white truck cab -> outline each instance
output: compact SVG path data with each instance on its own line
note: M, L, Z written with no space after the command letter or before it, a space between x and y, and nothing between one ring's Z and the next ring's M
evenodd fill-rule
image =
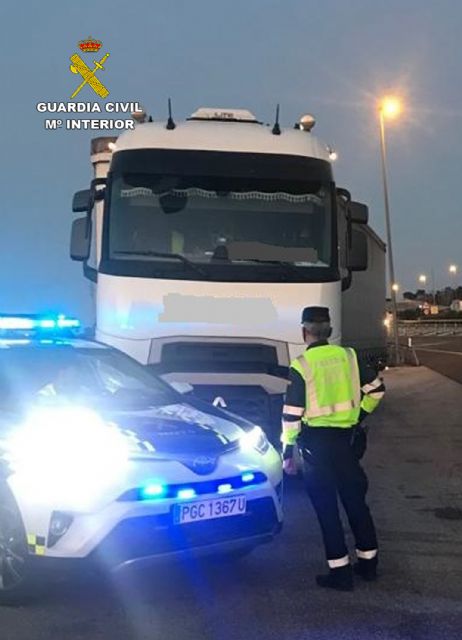
M95 177L89 190L75 193L73 209L87 214L73 223L71 257L84 263L84 273L96 286L96 338L131 355L170 382L188 383L200 397L217 402L267 428L279 429L280 410L290 361L304 349L300 326L301 308L310 305L329 306L333 323L333 342L341 343L342 291L350 288L353 272L367 269L367 206L352 202L348 192L335 186L329 148L310 133L315 120L305 116L293 128L265 125L247 110L201 108L184 122L145 122L115 138L97 138L92 141L91 156Z

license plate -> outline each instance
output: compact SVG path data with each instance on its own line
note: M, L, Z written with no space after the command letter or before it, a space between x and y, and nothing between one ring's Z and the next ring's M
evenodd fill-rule
M219 518L234 516L242 514L246 512L246 496L235 496L230 497L191 502L173 506L173 515L175 524L182 524Z

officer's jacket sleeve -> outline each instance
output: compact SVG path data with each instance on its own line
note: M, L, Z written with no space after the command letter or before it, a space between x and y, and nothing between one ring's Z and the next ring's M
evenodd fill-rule
M294 445L301 430L301 418L305 410L305 382L300 374L294 369L290 367L289 378L289 385L286 393L282 419L282 433L281 440L284 446Z
M367 415L371 413L375 410L385 394L385 386L382 378L378 375L376 370L370 365L366 363L359 363L360 379L362 399L361 400L361 408L360 421Z

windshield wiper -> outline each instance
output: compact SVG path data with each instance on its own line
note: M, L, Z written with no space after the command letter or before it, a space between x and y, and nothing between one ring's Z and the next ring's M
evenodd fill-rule
M303 269L302 268L289 262L277 260L269 260L246 258L235 258L231 261L235 262L239 261L243 261L255 263L264 264L276 265L284 267L288 271L299 275L304 272L300 270Z
M153 251L117 251L113 253L124 255L136 255L156 257L163 258L171 258L176 259L180 261L186 266L208 279L208 275L207 272L193 262L189 260L180 254L176 253L168 253Z

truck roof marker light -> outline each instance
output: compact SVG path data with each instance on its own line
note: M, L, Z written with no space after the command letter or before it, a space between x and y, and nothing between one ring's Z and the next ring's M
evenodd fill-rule
M142 124L146 122L147 118L147 114L145 110L143 109L140 111L133 111L131 114L132 119L138 124ZM152 122L152 118L150 121Z
M311 115L309 114L305 114L300 117L299 122L299 128L304 131L309 132L312 130L316 123L316 122L315 118Z
M329 158L331 162L335 162L338 158L338 154L332 147L328 147L327 149L329 156Z

